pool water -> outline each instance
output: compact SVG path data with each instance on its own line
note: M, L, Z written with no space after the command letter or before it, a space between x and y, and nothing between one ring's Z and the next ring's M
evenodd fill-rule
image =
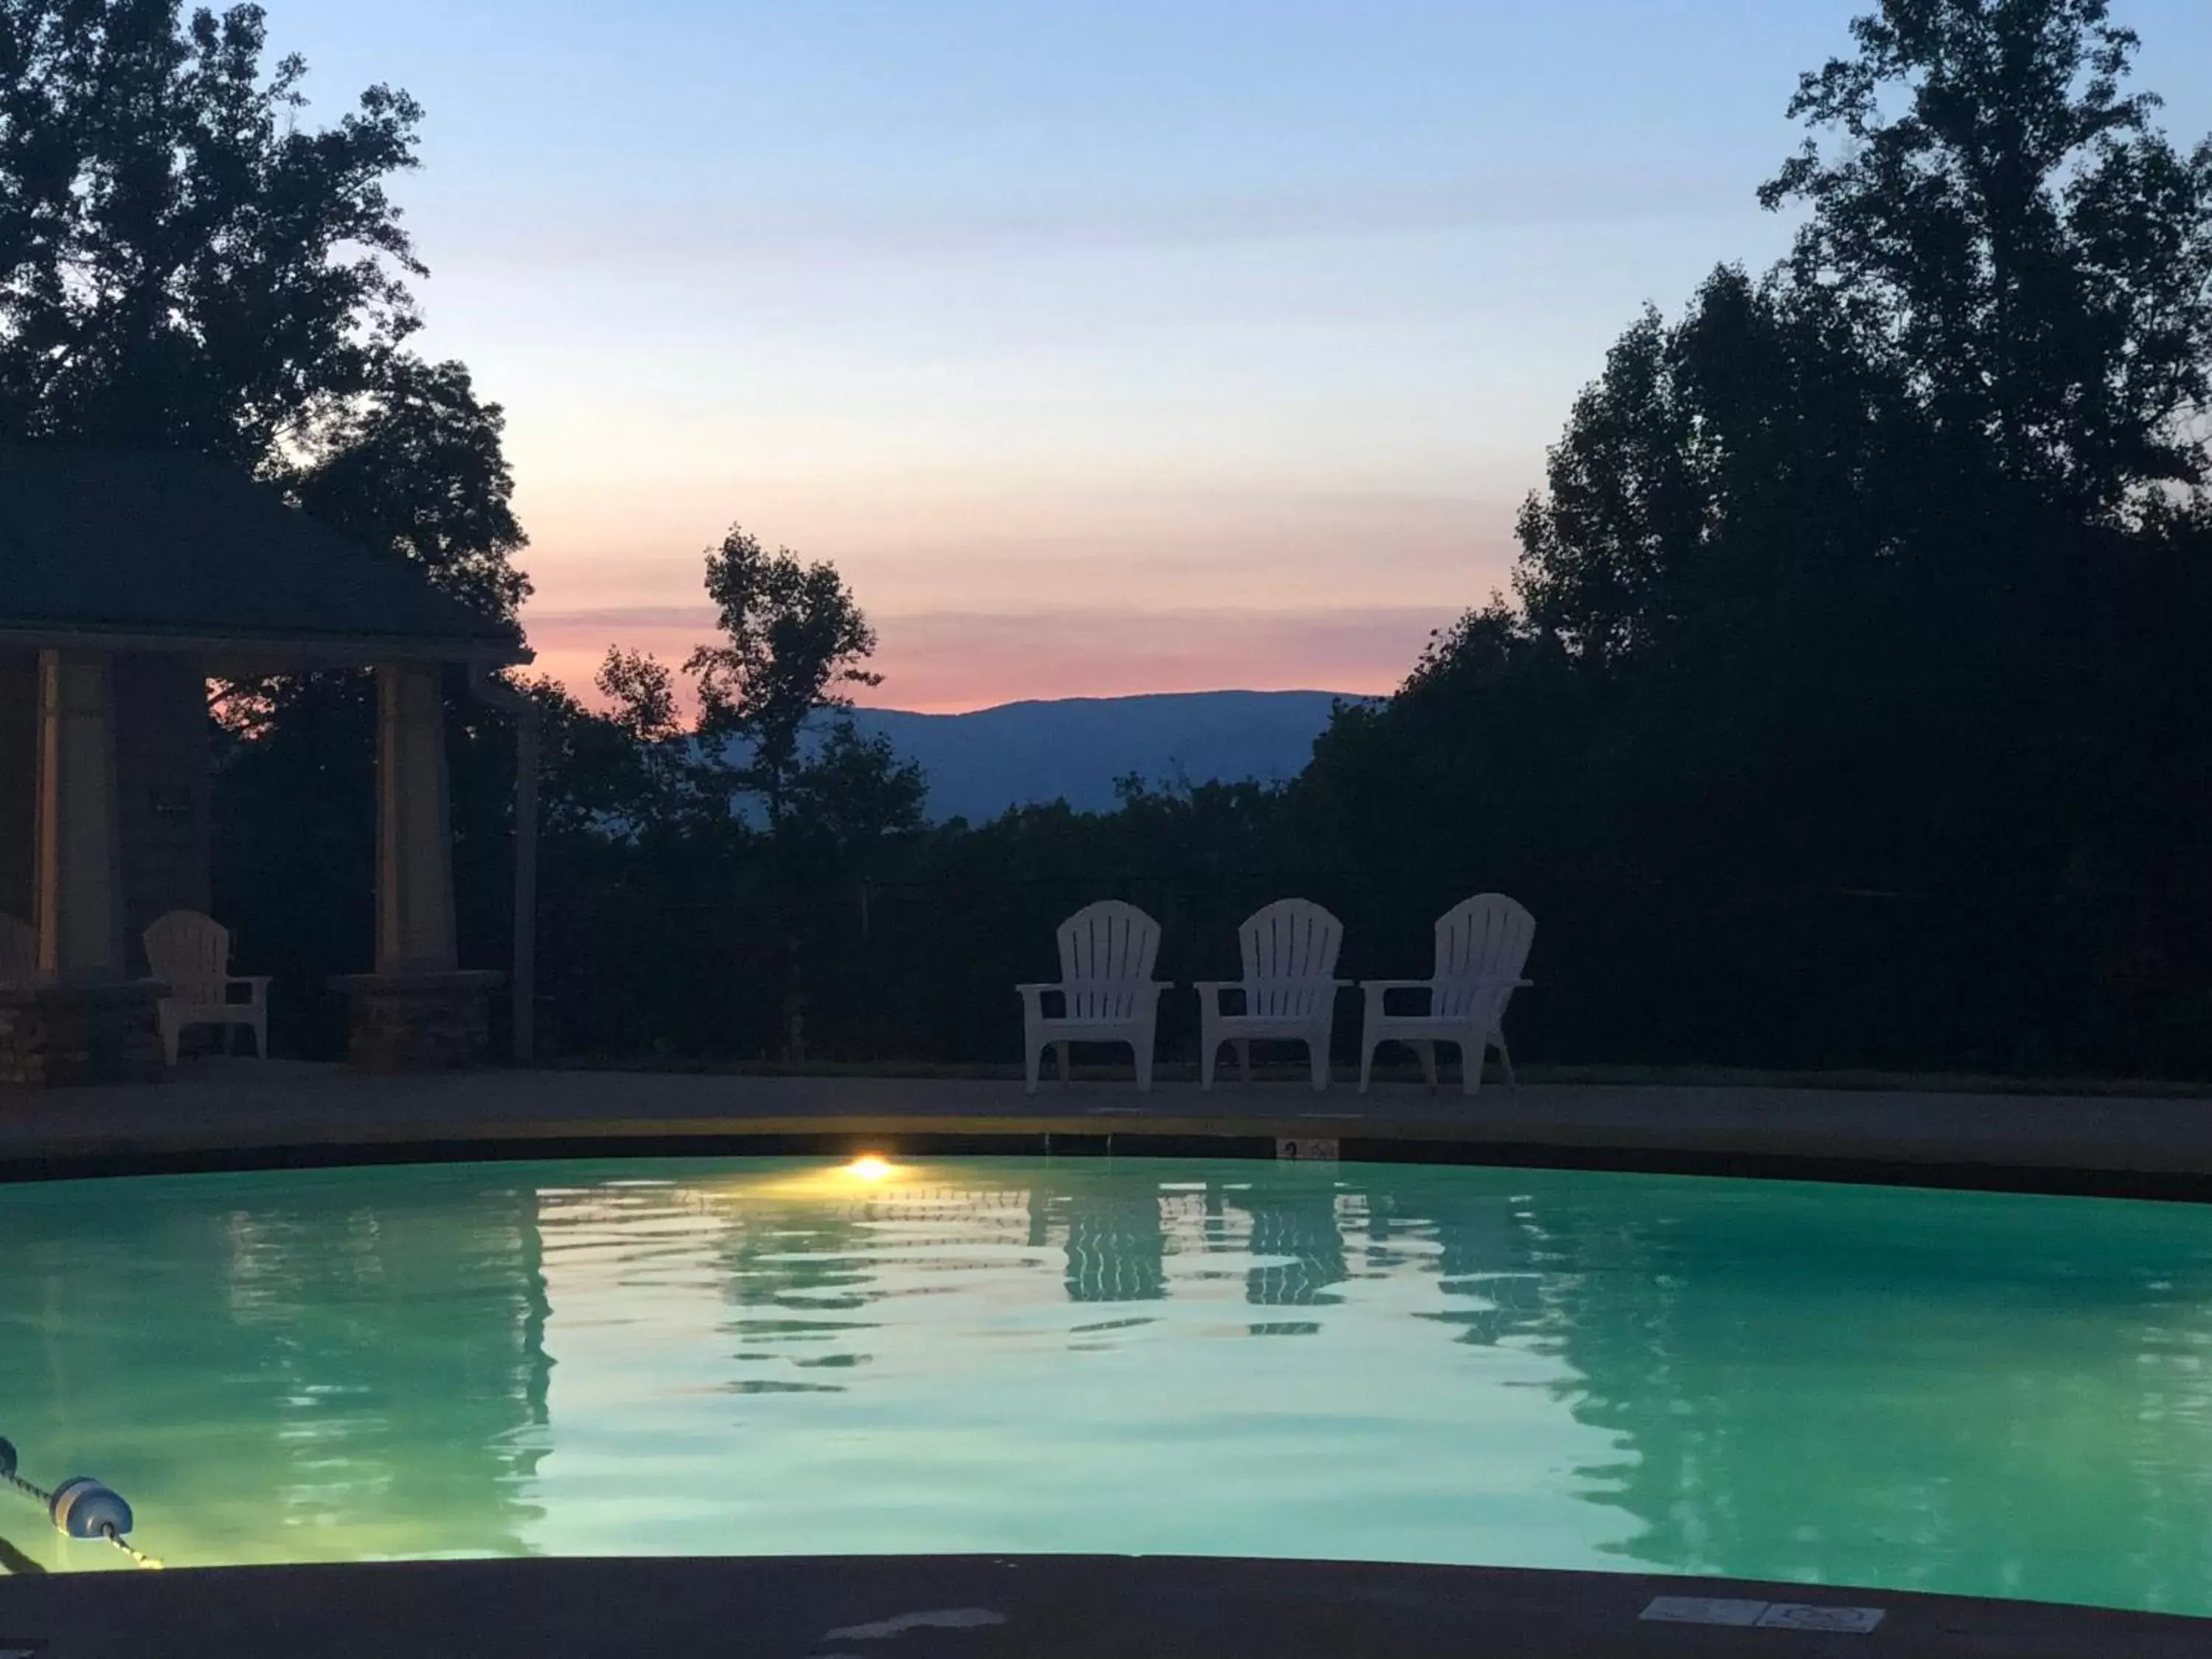
M2212 1212L2185 1206L1618 1175L1437 1167L1001 1158L895 1167L874 1178L821 1161L699 1160L408 1167L0 1186L0 1426L37 1482L93 1473L137 1506L137 1542L175 1565L459 1555L1064 1551L1358 1559L1716 1574L2057 1600L2212 1615ZM105 1545L62 1540L32 1503L0 1490L0 1559L58 1569L128 1567Z

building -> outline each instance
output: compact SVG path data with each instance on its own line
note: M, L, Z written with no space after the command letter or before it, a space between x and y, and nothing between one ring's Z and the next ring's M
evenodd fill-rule
M458 669L491 702L521 709L495 671L531 657L514 624L483 617L436 590L405 560L349 542L289 506L273 490L216 462L187 453L40 446L0 449L0 1082L56 1083L157 1077L161 1063L138 933L168 909L210 908L209 680L340 667L373 667L380 692L375 960L348 980L351 1058L382 1068L452 1064L480 1056L489 995L499 975L464 970L456 954L441 684ZM519 801L534 802L535 724L522 714L530 733ZM518 906L518 946L528 939L527 899ZM526 888L528 860L518 846L518 890ZM517 820L526 844L535 807ZM518 1042L527 1046L527 994Z

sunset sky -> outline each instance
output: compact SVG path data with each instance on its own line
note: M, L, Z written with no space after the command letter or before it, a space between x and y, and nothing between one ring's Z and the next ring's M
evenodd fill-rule
M1504 581L1512 520L1576 392L1647 298L1674 312L1717 260L1770 261L1789 234L1752 197L1796 140L1783 112L1798 73L1839 49L1862 0L641 0L629 7L533 0L268 0L274 46L308 57L313 118L328 119L372 80L406 87L428 106L422 168L398 189L426 260L424 350L467 361L483 394L504 404L537 594L525 617L542 664L581 692L610 642L680 657L712 624L699 597L701 552L732 523L841 567L878 627L884 705L954 710L1024 697L1239 687L1387 690L1431 630ZM2205 0L2120 0L2115 13L2145 35L2139 83L2166 93L2168 129L2191 141L2212 125L2212 8Z

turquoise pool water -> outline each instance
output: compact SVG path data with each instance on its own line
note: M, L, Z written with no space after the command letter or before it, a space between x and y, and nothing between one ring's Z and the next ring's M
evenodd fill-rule
M1230 1162L983 1159L899 1168L876 1182L823 1162L731 1160L416 1167L0 1186L0 1423L34 1480L96 1474L137 1506L137 1542L175 1565L508 1553L1097 1551L1346 1558L1694 1572L1897 1587L2212 1613L2212 1212L2179 1206L1582 1173ZM59 1540L31 1503L0 1491L0 1540L49 1569L123 1567L112 1549Z

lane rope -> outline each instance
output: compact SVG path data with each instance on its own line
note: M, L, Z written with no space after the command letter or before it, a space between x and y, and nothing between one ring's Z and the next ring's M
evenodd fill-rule
M105 1484L88 1476L71 1476L51 1492L36 1485L21 1474L17 1451L12 1443L0 1436L0 1480L42 1505L57 1529L70 1538L106 1540L125 1554L140 1568L160 1570L165 1564L130 1543L125 1535L132 1529L134 1516L128 1503Z

